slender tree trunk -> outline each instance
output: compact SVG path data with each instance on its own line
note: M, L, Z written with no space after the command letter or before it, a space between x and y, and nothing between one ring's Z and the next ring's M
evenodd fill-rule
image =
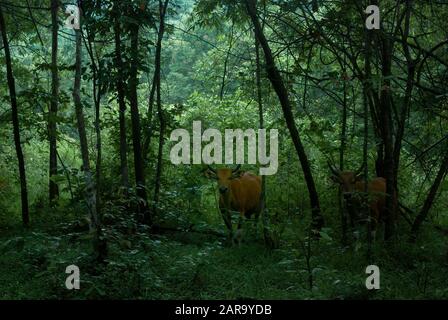
M263 234L266 247L271 248L275 248L276 245L274 241L270 232L269 225L269 218L266 211L266 183L265 176L262 176L261 209L260 207L261 213L260 211L262 222L263 230ZM261 76L261 69L259 49L259 43L256 37L255 40L256 66L256 83L257 97L259 116L259 128L262 129L264 128L263 101L262 99Z
M369 129L368 125L369 113L369 109L368 94L371 89L371 50L372 32L366 29L365 30L365 66L366 82L363 86L364 130L363 153L363 167L364 171L363 173L365 182L364 186L363 205L363 209L364 213L367 218L367 260L372 264L372 225L368 195L368 135Z
M90 230L93 234L93 246L96 257L99 261L103 261L107 254L107 246L105 241L101 235L101 226L97 208L97 199L96 195L97 191L95 185L90 163L87 138L85 125L85 121L80 93L82 70L82 55L81 30L75 30L76 38L76 50L75 55L76 59L75 66L75 78L73 92L73 96L77 120L77 124L80 141L80 148L82 160L82 169L84 173L85 185L85 198L90 220Z
M76 30L76 50L75 55L76 59L75 66L75 79L74 83L73 96L77 121L78 132L80 140L80 148L82 160L82 170L84 171L86 183L86 191L90 191L91 191L94 196L94 188L91 187L93 183L90 164L88 146L84 115L81 101L80 92L82 71L82 51L80 30ZM97 223L96 210L96 200L95 196L92 197L86 192L87 198L87 204L93 225Z
M252 0L245 0L246 8L248 14L253 24L256 37L258 40L264 52L266 67L266 71L269 79L279 99L285 120L298 156L300 161L308 189L312 215L312 229L316 232L320 231L324 223L324 220L321 214L318 196L308 159L306 154L298 131L295 122L290 102L287 91L280 74L276 66L271 50L263 32L257 16L256 7L256 1Z
M127 150L126 124L125 117L126 107L123 74L123 64L121 52L122 51L121 44L121 29L119 19L119 0L114 3L116 12L115 17L114 31L115 35L115 54L117 74L116 85L119 108L119 115L120 157L120 165L121 183L126 197L128 196L129 182Z
M165 132L166 125L165 120L162 109L159 96L160 92L160 85L158 85L157 93L158 97L157 99L159 124L160 124L159 136L158 149L158 153L156 173L153 204L153 213L157 213L159 204L160 196L161 179L162 175L163 163L163 151Z
M93 36L92 38L88 35L89 40L88 41L90 49L90 55L92 63L93 75L93 95L95 115L94 128L95 126L96 148L97 153L96 156L96 168L95 172L96 190L96 206L97 216L99 220L101 209L101 195L102 185L101 181L102 177L102 149L101 128L100 117L101 97L102 93L101 86L101 82L99 78L102 74L98 68L100 66L96 64L93 52L92 45L94 41Z
M145 165L146 165L148 161L148 157L149 149L151 141L153 129L153 116L154 98L156 91L156 72L154 72L150 93L148 100L147 121L147 126L148 126L145 136L144 134L143 151L142 149L143 154L143 158Z
M100 111L101 105L102 87L100 78L102 75L101 66L98 62L98 69L94 66L93 90L95 109L95 122L94 122L96 141L96 149L97 153L96 158L95 179L96 185L96 219L96 229L94 234L93 243L94 248L97 255L97 260L103 262L107 252L107 245L106 240L102 237L101 226L101 203L102 181L102 145ZM92 37L91 43L89 39L90 46L94 42ZM92 52L92 61L94 61L93 50Z
M396 212L396 195L394 179L394 174L393 141L393 133L392 110L391 83L390 79L392 74L391 70L392 56L391 40L383 38L382 45L382 76L384 80L384 83L381 90L380 104L382 129L382 138L384 146L384 172L386 180L386 188L387 192L386 201L385 240L389 240L393 236L395 231L394 224L394 219Z
M51 65L52 85L52 90L48 123L49 146L50 150L49 169L49 196L50 204L56 200L59 195L59 191L57 183L53 179L56 174L57 176L57 120L58 106L59 84L58 68L57 64L58 54L58 29L59 29L57 16L59 7L59 0L51 0L51 9L52 31L52 58Z
M159 203L161 180L163 165L163 150L165 131L166 125L166 121L163 113L161 101L161 58L162 42L164 34L165 28L165 15L169 0L165 0L164 4L161 0L159 0L159 14L160 18L158 36L156 51L155 64L155 75L154 80L156 81L157 97L157 109L160 127L159 135L159 139L158 158L157 164L155 184L154 195L154 202L153 213L157 213Z
M21 143L17 101L15 87L15 82L12 70L11 56L10 51L6 29L6 25L1 6L0 7L0 29L2 37L4 52L5 50L5 57L7 76L12 114L13 133L14 137L15 146L18 162L20 180L21 198L22 221L25 226L29 226L29 216L28 197L26 177L25 164Z
M393 155L394 171L394 190L397 198L398 196L398 179L399 167L402 145L405 129L412 103L412 94L414 86L414 81L416 70L416 60L413 59L410 51L408 41L410 30L410 20L413 0L406 0L405 3L406 8L405 15L405 25L403 33L402 42L403 51L406 58L407 66L407 76L405 93L400 113L397 117L397 131L395 137L394 151ZM395 199L395 214L398 209L398 199ZM394 220L397 217L393 216Z
M381 121L381 106L378 91L375 90L370 82L366 81L366 79L372 79L371 67L365 72L371 72L360 79L363 81L363 89L366 95L369 111L370 109L370 114L373 131L375 135L376 147L377 154L375 162L375 172L377 177L385 177L384 160L384 144L382 132Z
M155 59L155 68L151 87L150 94L148 99L147 122L148 128L145 136L144 134L143 151L143 158L145 165L147 162L148 154L152 136L153 126L153 116L154 98L156 94L157 84L158 84L157 79L160 75L160 60L157 64L157 59L161 60L161 42L159 47L159 38L162 42L162 38L160 38L160 24L159 25L159 30L157 35L157 39ZM161 1L159 1L159 9L160 23L161 23L163 19L163 30L164 28L164 17L166 13L166 9L168 5L169 0L165 0L165 3L161 4Z
M101 195L102 185L101 181L102 175L101 176L102 166L102 146L101 133L100 112L102 91L101 78L103 73L101 71L101 65L95 61L94 49L92 45L94 42L95 34L92 34L88 28L86 28L87 34L87 50L90 58L93 77L92 82L92 86L95 115L95 119L94 123L96 140L96 152L95 185L96 193L95 191L96 211L96 233L94 239L94 248L97 248L96 252L99 252L98 260L102 261L107 251L106 242L101 235ZM82 36L81 31L80 34Z
M233 22L232 21L231 33L230 37L228 51L227 49L226 56L224 62L223 74L222 77L220 91L220 95L219 93L220 100L222 100L224 95L225 85L226 77L227 75L228 63L233 44L233 40L234 28Z
M128 91L131 113L133 150L134 158L134 164L136 188L136 195L140 198L139 205L139 214L142 215L143 221L148 224L152 224L150 213L148 209L146 187L144 169L142 155L140 119L138 105L137 89L138 83L137 77L138 69L138 41L139 25L134 23L130 25L131 53L131 58L132 64L130 70L130 74Z
M444 178L448 171L448 152L446 152L443 160L439 170L435 179L432 185L422 208L418 214L412 226L410 238L411 243L416 241L420 227L427 217L432 206L438 190ZM448 145L446 147L448 150Z
M67 182L70 195L72 201L74 198L74 197L72 185L70 177L70 174L68 169L64 163L62 158L59 153L59 151L57 151L57 157L62 167L64 173L66 177Z
M346 136L347 126L347 93L346 64L345 57L342 63L343 77L343 102L342 109L341 130L339 154L339 169L344 172L344 158L346 146L346 142L347 134ZM342 195L342 191L340 187L338 189L338 207L341 219L342 236L341 241L344 246L347 242L347 215L343 203Z

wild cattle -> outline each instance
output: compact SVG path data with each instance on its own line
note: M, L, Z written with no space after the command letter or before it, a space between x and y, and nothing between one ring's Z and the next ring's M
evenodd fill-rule
M244 172L240 170L240 164L234 169L226 168L216 169L216 170L209 166L205 173L206 176L217 180L218 184L219 198L219 207L224 220L225 224L229 231L231 237L233 240L233 232L231 216L231 211L239 212L238 230L240 229L244 218L249 218L254 214L257 219L261 209L261 177L248 172ZM241 234L241 231L238 231L237 235Z
M346 207L350 218L351 226L354 227L355 223L363 220L363 204L365 192L366 182L362 175L362 168L355 172L351 171L341 171L333 165L329 163L330 170L333 174L331 178L340 186ZM386 179L381 177L377 177L367 182L367 192L372 234L375 235L377 226L380 221L384 217L386 193Z

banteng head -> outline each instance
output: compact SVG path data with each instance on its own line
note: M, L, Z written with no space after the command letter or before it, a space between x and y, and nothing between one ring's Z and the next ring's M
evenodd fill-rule
M215 179L218 181L218 186L220 194L224 195L224 194L228 193L230 186L231 180L234 179L239 178L242 174L243 173L240 169L241 165L238 165L235 169L225 168L217 169L213 169L210 165L205 172L206 177L210 178Z
M347 198L351 197L351 196L355 190L355 186L357 181L362 181L363 166L355 172L351 171L342 171L337 168L332 164L328 162L329 167L332 173L331 179L340 185L342 192L344 197Z

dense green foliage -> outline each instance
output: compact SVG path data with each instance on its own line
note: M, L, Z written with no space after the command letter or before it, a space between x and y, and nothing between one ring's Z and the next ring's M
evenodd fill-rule
M192 121L201 120L203 129L259 128L254 32L243 3L221 0L169 0L161 49L160 111L149 103L154 77L161 1L119 1L122 9L118 19L122 32L122 69L118 67L114 42L115 0L83 1L81 100L85 119L91 167L96 176L101 235L107 245L107 257L98 262L88 205L73 94L75 71L75 32L63 27L64 13L59 7L58 68L60 82L57 119L58 174L50 177L59 187L59 196L53 204L48 201L49 167L49 108L51 97L51 36L50 1L32 0L28 2L0 1L6 23L18 101L21 142L24 152L30 210L30 226L21 226L21 188L12 132L10 93L6 79L6 60L0 49L0 299L239 299L448 299L448 182L444 173L415 242L409 241L412 227L447 156L448 98L446 85L448 78L448 5L439 3L411 1L409 40L404 37L406 4L387 0L379 1L385 35L398 38L392 54L392 75L384 76L379 40L371 49L371 71L366 73L364 16L358 13L366 7L357 0L319 1L318 11L311 11L311 1L258 1L259 16L287 90L316 186L325 223L318 241L311 237L309 191L276 94L266 73L263 53L260 48L262 101L265 128L279 130L278 173L266 177L266 218L274 245L265 246L261 221L248 220L244 226L244 240L240 246L228 246L225 227L218 207L217 182L206 179L203 165L173 165L170 161L170 132L180 127L192 131ZM368 243L365 225L359 227L359 240L349 233L349 241L343 241L337 186L331 181L327 161L338 163L342 151L344 169L356 170L365 160L370 178L375 177L384 129L369 112L367 129L364 124L364 94L371 98L369 110L377 111L374 97L383 95L385 86L391 89L392 102L391 115L394 140L399 134L399 124L403 116L404 131L396 172L400 213L393 239L384 242L384 227L380 226L373 244ZM150 141L147 154L142 155L145 170L147 199L141 199L135 187L134 147L130 104L133 89L137 94L142 143ZM117 83L121 73L125 81L126 105L125 122L130 188L125 191L121 182L119 102ZM381 290L365 290L366 265L375 264L381 268ZM66 266L73 264L81 268L81 291L65 289ZM410 95L406 47L417 61ZM142 203L148 204L155 225L141 223ZM132 28L139 25L137 57L133 55ZM132 88L132 68L138 71L138 85ZM243 165L244 170L257 172L259 165ZM152 196L160 182L160 199ZM158 154L160 140L164 142L159 163ZM342 118L343 108L348 113L344 124ZM365 141L367 158L362 155ZM401 32L393 33L398 24Z

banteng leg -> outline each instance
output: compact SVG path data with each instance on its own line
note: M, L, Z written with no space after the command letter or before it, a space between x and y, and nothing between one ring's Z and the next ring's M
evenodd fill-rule
M262 201L261 199L258 206L255 210L255 221L258 222L259 217L263 210L264 212L265 208L265 203L264 198Z
M234 245L236 243L240 248L243 238L243 230L245 229L237 229L233 237L233 241Z
M236 241L238 245L240 245L242 241L243 235L242 225L243 225L245 218L245 212L243 211L241 211L239 217L237 230L235 234L234 241Z
M245 212L243 211L241 211L239 216L238 225L238 229L241 229L243 223L245 218Z
M223 209L221 209L221 214L222 216L229 233L228 234L228 239L229 243L232 243L233 239L233 231L231 219L231 211L225 208Z

